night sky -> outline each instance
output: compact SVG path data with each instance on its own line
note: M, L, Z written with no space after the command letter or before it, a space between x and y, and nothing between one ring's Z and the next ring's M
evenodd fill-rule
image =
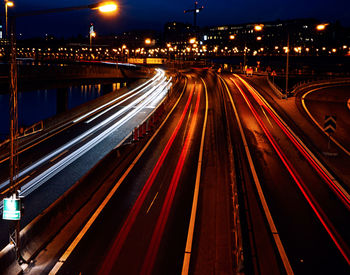
M94 22L96 33L101 34L113 34L128 30L139 29L148 29L163 30L163 24L169 21L193 22L193 15L183 13L184 9L188 9L193 7L195 1L189 0L119 0L119 12L114 16L104 17L96 11L79 11L62 13L58 14L23 18L17 21L17 33L22 33L24 37L42 36L46 34L68 37L80 34L87 35L90 23ZM268 21L311 17L329 22L340 21L342 25L350 26L350 1L340 0L327 1L323 0L259 0L203 0L198 2L205 7L198 17L198 24L202 26L226 24L235 24L262 21ZM19 12L60 7L86 5L99 1L81 0L13 0L16 6L15 11Z

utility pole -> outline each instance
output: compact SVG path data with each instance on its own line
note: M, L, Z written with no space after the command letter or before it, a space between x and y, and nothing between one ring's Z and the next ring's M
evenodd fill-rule
M289 31L288 33L287 41L286 58L286 89L285 87L286 96L288 96L288 86L289 70L289 54L290 40Z
M17 261L21 264L24 261L20 253L20 229L21 209L21 205L18 186L17 188L16 184L18 173L18 112L17 89L17 72L16 51L15 32L14 28L15 22L15 17L11 17L11 25L9 58L10 74L9 72L10 104L10 180L10 197L3 200L3 219L10 220L10 241L14 246Z
M198 8L198 3L196 0L194 4L194 9L189 9L184 11L184 13L187 13L192 12L194 16L194 23L193 25L195 30L197 26L197 13L198 13L204 8L203 6L199 7Z

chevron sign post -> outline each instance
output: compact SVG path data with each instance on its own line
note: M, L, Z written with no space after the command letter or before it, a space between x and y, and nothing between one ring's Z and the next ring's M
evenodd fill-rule
M330 150L330 146L331 136L336 130L336 116L332 115L326 115L325 117L324 126L324 130L328 135L329 139L328 140L328 152L324 152L325 155L337 155L337 153L331 153Z
M334 133L336 129L336 116L326 115L325 118L324 127L325 133L326 131L329 135Z

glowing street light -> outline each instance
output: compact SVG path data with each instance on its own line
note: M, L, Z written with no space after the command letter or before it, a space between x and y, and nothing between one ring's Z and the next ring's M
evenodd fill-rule
M151 40L152 39L149 38L145 39L145 43L146 45L150 45L151 44Z
M325 24L320 24L316 26L316 30L318 31L322 31L326 29L327 25L330 25L327 23Z
M117 8L118 8L116 3L114 2L103 2L97 7L100 12L105 13L109 13L117 10Z
M234 40L235 39L235 35L230 35L229 38L230 40Z
M191 38L189 41L190 44L192 44L196 43L196 38Z
M90 49L92 46L92 38L95 38L96 36L96 32L95 31L91 31L90 34Z
M254 28L255 31L262 31L264 25L262 24L258 24L260 25L255 25Z
M8 36L8 20L7 11L8 7L14 7L14 2L10 1L8 1L6 0L5 3L5 28L6 34L4 35Z

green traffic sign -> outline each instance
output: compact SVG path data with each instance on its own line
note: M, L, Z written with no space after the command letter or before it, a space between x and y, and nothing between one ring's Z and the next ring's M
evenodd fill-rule
M3 201L3 219L6 220L20 220L21 216L20 205L20 199L6 198Z

